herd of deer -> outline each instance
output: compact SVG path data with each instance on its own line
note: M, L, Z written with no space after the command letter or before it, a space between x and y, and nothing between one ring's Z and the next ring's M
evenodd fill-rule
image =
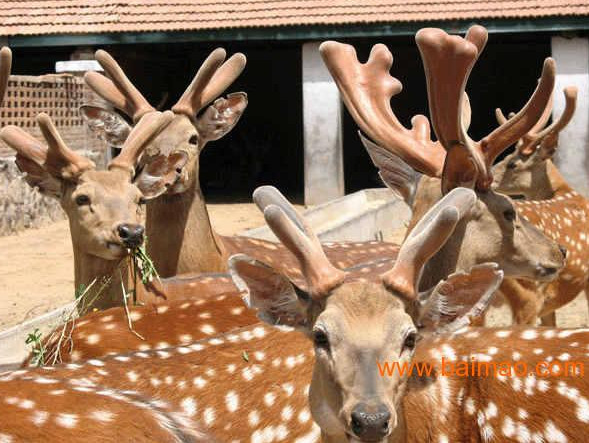
M409 130L396 119L389 102L403 87L390 73L392 55L384 45L374 45L367 63L360 63L352 46L331 41L321 44L320 52L352 117L366 136L360 135L383 180L413 208L413 217L402 245L379 242L322 244L305 221L278 190L270 186L259 187L252 196L279 243L240 237L222 237L213 231L199 183L199 155L207 142L219 139L235 126L248 104L245 92L221 96L245 67L246 57L216 49L205 61L181 98L168 112L155 111L108 53L95 53L106 74L88 73L85 79L90 88L133 121L132 128L114 111L85 105L81 110L92 129L122 148L104 172L65 144L48 116L37 117L46 145L16 127L3 127L0 138L17 152L16 161L29 184L58 199L69 219L74 250L76 287L109 277L107 287L89 308L99 308L61 326L68 340L46 340L43 345L63 363L34 369L25 362L21 370L0 374L0 442L35 441L69 441L374 442L461 442L466 441L581 442L589 435L589 381L578 371L570 377L543 377L533 372L491 377L444 375L439 362L516 362L531 368L541 363L589 363L589 329L556 329L553 312L576 297L589 283L589 203L567 184L551 161L561 131L574 115L576 89L565 88L566 110L549 125L556 68L553 59L545 60L538 86L525 107L507 117L497 110L498 128L477 142L467 135L472 113L465 90L468 77L487 41L486 29L474 25L463 39L429 27L415 35L426 75L431 122L437 141L431 139L429 118L416 114ZM162 278L135 290L140 303L125 312L121 287L129 288L128 251L142 244L147 235L147 250ZM512 309L515 327L483 328L482 319L496 292L502 293ZM379 374L379 363L386 362L431 364L434 372ZM0 94L5 91L11 64L10 50L1 50ZM515 151L493 166L498 156L515 143ZM132 318L135 335L129 330L127 317ZM507 194L525 196L514 201Z

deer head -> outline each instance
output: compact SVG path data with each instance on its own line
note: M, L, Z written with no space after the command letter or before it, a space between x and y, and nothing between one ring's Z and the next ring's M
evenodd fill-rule
M455 269L467 269L478 263L489 261L497 262L507 275L536 279L553 279L564 263L563 253L556 244L529 223L519 217L511 199L492 191L490 167L497 155L518 139L536 123L549 99L554 82L554 63L552 59L545 60L541 80L531 99L517 115L478 142L473 141L467 134L471 113L465 89L468 76L487 40L486 29L474 25L464 38L450 36L440 29L424 29L418 32L416 39L425 68L431 117L438 141L431 141L429 120L423 115L413 116L411 129L405 128L394 115L389 100L401 91L402 84L388 73L392 64L392 55L384 45L375 45L366 64L359 63L353 46L332 42L324 42L320 49L324 60L341 93L343 101L358 125L372 140L365 144L385 180L391 175L399 177L394 160L399 158L414 169L434 179L421 179L417 190L410 229L442 195L459 186L466 186L476 191L476 203L466 211L453 235L427 266L438 270L422 280L422 285L432 285Z
M138 188L132 182L137 161L143 150L172 119L171 112L162 113L154 112L140 119L123 146L121 154L109 163L107 171L97 171L93 162L70 149L64 142L48 115L43 113L38 115L37 120L47 145L41 143L18 127L8 125L0 131L0 138L17 152L16 162L20 170L26 173L25 179L28 184L39 189L41 193L57 198L69 219L74 248L87 254L109 260L116 260L126 255L127 249L139 246L143 240L142 205L145 199Z
M558 145L559 134L569 123L575 113L577 94L577 87L569 86L563 89L565 100L565 107L563 113L548 126L548 121L552 112L552 100L550 100L537 123L521 138L516 142L515 151L493 167L494 180L493 188L499 192L514 195L522 195L529 199L537 199L550 198L553 190L548 176L554 168L551 161ZM499 124L505 124L508 120L503 114L500 109L496 109L496 116ZM509 119L513 118L513 114L509 114Z
M406 378L379 377L376 361L384 359L410 363L420 334L453 330L468 324L471 317L480 316L503 277L495 264L485 264L472 269L470 274L459 273L452 275L429 292L419 293L418 284L425 263L444 243L465 213L464 208L473 205L476 200L473 191L461 187L451 191L430 210L412 232L401 247L398 258L392 269L382 274L382 281L363 282L336 268L329 262L311 230L288 212L273 204L265 205L264 216L269 226L285 246L298 258L306 285L296 285L272 267L243 255L232 256L229 262L231 274L237 287L245 293L245 302L256 311L261 319L274 326L295 328L301 331L315 344L314 372L309 394L312 414L328 441L384 441L396 430Z
M180 193L194 186L198 180L199 165L198 158L206 143L221 138L235 126L247 106L247 95L241 92L230 94L225 98L217 98L239 75L245 66L246 58L242 53L235 54L227 60L225 50L219 48L212 52L202 65L193 80L177 103L172 108L174 117L165 130L151 142L142 159L142 168L135 182L145 196L155 197L166 192L171 194ZM96 72L87 73L85 79L88 85L99 95L131 118L135 124L142 116L156 112L131 82L117 63L106 51L98 50L95 57L101 64L110 79ZM107 109L81 108L90 126L103 134L102 138L109 138L115 141L123 139L127 129L120 117Z

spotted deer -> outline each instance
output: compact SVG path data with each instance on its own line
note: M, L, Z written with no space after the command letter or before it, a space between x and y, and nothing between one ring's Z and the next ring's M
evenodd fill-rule
M470 119L470 108L465 105L464 85L469 72L486 43L487 31L479 26L473 26L465 39L448 35L440 30L424 30L417 34L416 40L422 56L427 80L429 103L433 127L438 137L438 142L431 141L429 120L419 114L412 118L412 129L405 129L397 119L390 106L390 98L401 91L401 83L389 73L393 56L383 44L375 45L366 64L359 63L353 46L327 41L320 48L323 59L340 91L345 105L358 125L373 141L365 139L365 145L384 178L391 172L390 152L426 175L418 184L409 232L430 206L453 188L464 185L475 190L477 201L462 220L454 235L427 264L421 284L425 290L455 270L468 269L478 263L488 261L497 262L506 275L542 281L553 280L564 263L564 251L529 222L518 216L516 203L506 196L494 192L490 187L492 178L490 166L497 155L529 130L542 113L554 84L554 63L550 58L545 62L540 82L527 105L515 116L479 142L472 141L466 132Z
M49 427L52 431L45 440L58 441L79 427L85 430L100 426L124 434L117 421L126 412L101 405L88 410L89 401L81 407L71 401L82 393L98 394L111 399L122 395L140 398L181 423L189 419L197 431L220 441L367 442L477 441L519 439L527 435L529 441L574 441L589 431L588 383L586 377L548 378L533 375L463 376L442 374L441 360L487 362L494 359L524 362L532 369L538 362L587 362L588 330L542 329L486 329L467 326L487 307L503 275L495 264L482 264L467 272L454 273L427 292L418 291L425 264L452 234L465 212L460 208L477 204L472 190L457 187L435 204L404 241L397 262L382 273L381 280L361 281L330 263L308 225L300 225L278 206L269 203L264 212L267 223L298 260L304 281L294 283L279 270L242 254L232 256L229 268L236 285L245 291L247 304L269 325L253 325L191 345L152 351L142 351L56 367L10 372L0 377L0 412L11 419L1 422L0 431L8 438L25 440ZM395 361L399 364L428 363L434 368L427 373L380 374L379 363ZM545 404L557 405L559 414Z
M555 325L555 310L573 300L581 291L586 290L589 279L588 255L589 237L589 225L587 219L589 212L589 202L568 184L551 160L557 148L559 134L573 117L576 103L577 91L575 87L566 87L563 92L565 97L565 109L560 117L547 126L552 109L551 102L546 108L542 116L531 130L516 143L515 151L500 162L494 168L496 179L494 185L499 192L524 196L526 201L518 201L521 214L541 229L550 237L566 247L568 252L566 264L556 281L546 286L539 287L531 282L506 280L501 287L509 302L523 312L517 319L521 322L532 323L540 316L543 323L549 325ZM498 121L503 122L507 120L500 110L496 110Z
M144 198L132 181L135 164L141 152L157 133L170 123L171 114L158 112L141 119L127 140L120 155L109 164L107 171L98 171L92 161L70 149L64 142L48 115L43 113L38 115L37 120L47 146L16 126L6 126L0 132L0 138L10 147L16 151L16 163L20 170L26 173L25 179L30 186L38 188L41 193L56 198L68 217L74 254L75 287L87 286L94 280L112 276L112 282L90 307L104 308L122 303L120 274L126 282L124 265L121 274L116 272L128 256L128 249L141 245L143 241L142 205Z
M225 272L228 255L244 252L280 266L284 248L270 242L238 236L220 236L213 230L199 183L200 154L208 142L220 139L236 125L247 105L247 95L242 92L229 94L226 98L217 98L239 75L245 67L246 59L242 53L235 54L225 61L226 53L220 48L213 51L201 66L192 82L179 100L171 109L174 114L173 122L155 138L145 152L136 182L145 195L153 198L147 204L146 234L149 240L147 248L161 276L166 277L184 273ZM101 64L109 78L95 72L87 73L85 81L98 95L136 121L139 117L156 111L135 87L115 60L105 51L96 51L96 58ZM356 243L336 242L329 247L328 254L338 256L338 266L347 267L385 257L395 258L399 246L382 242L376 245L371 242ZM89 124L105 137L112 139L124 136L124 122L119 115L109 110L97 108L85 108ZM297 268L290 263L284 264L285 270Z

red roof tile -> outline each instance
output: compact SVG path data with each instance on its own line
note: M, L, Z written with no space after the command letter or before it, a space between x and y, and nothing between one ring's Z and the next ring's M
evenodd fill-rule
M0 36L55 34L73 34L127 32L184 31L211 29L325 24L382 23L446 20L508 18L533 18L553 16L568 16L589 15L589 1L532 0L278 0L60 0L5 0L0 3Z

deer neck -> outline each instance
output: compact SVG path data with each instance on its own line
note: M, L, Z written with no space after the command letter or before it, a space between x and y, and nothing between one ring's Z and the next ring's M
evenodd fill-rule
M129 276L128 269L128 258L124 258L120 260L108 260L92 255L86 253L74 246L75 291L77 295L83 292L91 285L93 286L86 293L85 298L87 301L87 309L83 309L84 312L93 308L102 309L123 305L121 282L124 282L126 288Z
M542 185L537 187L543 192L544 196L535 198L536 199L546 199L566 194L572 190L571 186L566 181L558 169L550 159L545 162L546 168L545 166L546 184L542 181Z
M191 188L182 193L170 195L165 194L148 203L146 220L147 250L152 259L161 277L168 277L183 273L221 272L226 270L226 253L222 243L212 228L205 202L197 180L195 185Z

